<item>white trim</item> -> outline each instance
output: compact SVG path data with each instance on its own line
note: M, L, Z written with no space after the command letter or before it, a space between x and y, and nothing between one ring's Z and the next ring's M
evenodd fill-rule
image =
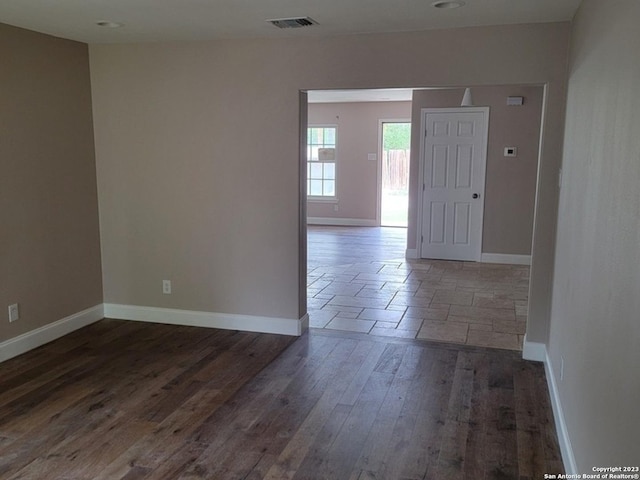
M309 325L310 319L308 312L302 317L298 320L298 321L300 325L300 332L297 336L301 335L309 329Z
M496 253L482 253L481 258L482 263L508 264L519 265L531 265L531 255L500 254Z
M405 256L405 258L410 259L417 259L419 258L417 249L406 249Z
M564 415L558 388L556 383L551 361L548 352L545 347L545 372L550 396L557 434L563 462L566 473L572 475L576 475L579 473L575 459Z
M0 343L0 362L4 361L22 354L39 347L43 345L104 318L103 304L100 304L51 323Z
M326 204L337 204L339 203L339 199L335 196L331 197L327 196L324 197L320 196L307 196L307 202L309 203Z
M546 347L544 343L529 342L525 333L523 344L523 354L522 352L523 359L533 361L542 362L546 362Z
M553 373L554 369L545 344L534 342L528 342L525 335L523 350L523 358L526 360L544 362L545 374L547 382L558 440L564 467L567 474L577 475L578 471L566 423L559 393L554 374Z
M225 329L299 336L306 330L309 321L308 314L299 319L279 318L197 311L117 304L104 304L104 316L108 318L178 325Z
M361 226L374 227L378 226L375 219L360 219L350 218L316 217L307 217L307 225L321 225L344 226Z

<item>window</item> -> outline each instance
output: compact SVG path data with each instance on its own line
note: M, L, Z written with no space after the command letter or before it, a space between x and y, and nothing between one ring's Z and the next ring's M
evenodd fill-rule
M331 199L336 197L336 126L314 126L308 128L307 167L307 193L308 197L315 197Z

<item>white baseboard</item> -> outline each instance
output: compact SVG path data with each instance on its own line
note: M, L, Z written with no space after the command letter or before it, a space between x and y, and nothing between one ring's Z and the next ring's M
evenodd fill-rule
M562 458L566 474L577 475L578 471L567 427L565 421L564 414L554 374L554 370L545 344L534 342L528 342L525 335L523 347L523 359L541 362L544 363L546 379L551 401L556 430Z
M309 324L310 318L308 313L307 313L299 320L301 325L301 334L308 330L309 328Z
M418 259L418 253L417 249L406 249L405 256L405 258L410 259Z
M111 304L100 304L0 343L0 363L39 347L81 328L96 322L106 317L128 320L228 329L299 336L308 329L309 321L308 314L299 319L276 318L179 310Z
M573 452L568 430L566 423L558 389L553 372L552 364L548 352L545 348L545 370L552 406L557 434L563 462L567 474L574 475L578 475L578 469Z
M4 361L22 354L57 339L78 329L84 327L104 318L103 304L100 304L41 327L0 343L0 362Z
M486 253L481 253L481 262L484 263L508 264L519 265L531 265L531 255L516 255L508 254Z
M179 325L226 329L299 336L308 328L308 314L300 319L266 317L175 309L115 304L104 304L104 316L108 318Z
M340 226L363 226L374 227L378 226L378 225L375 219L366 219L344 218L320 217L307 217L307 225L317 225Z
M545 362L547 353L546 347L544 343L531 342L527 341L526 333L525 335L523 345L523 359L540 362Z

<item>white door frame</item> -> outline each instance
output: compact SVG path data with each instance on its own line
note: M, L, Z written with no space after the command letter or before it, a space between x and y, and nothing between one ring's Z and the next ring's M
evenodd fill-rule
M485 118L484 127L484 148L482 152L483 160L485 164L485 173L482 186L482 198L480 220L483 230L484 203L486 184L486 168L488 145L489 115L490 107L456 107L454 108L422 108L420 114L421 123L420 128L420 133L421 137L420 141L419 162L418 183L416 237L416 246L417 258L422 258L422 243L421 238L423 231L423 224L422 226L424 192L423 188L424 180L424 156L426 148L426 116L430 113L460 113L479 112L484 113ZM478 249L476 261L480 262L482 253L482 235L481 233Z
M381 228L381 209L382 171L383 134L383 123L407 123L411 124L411 118L403 118L401 119L378 119L378 136L377 169L377 192L376 215L376 225Z

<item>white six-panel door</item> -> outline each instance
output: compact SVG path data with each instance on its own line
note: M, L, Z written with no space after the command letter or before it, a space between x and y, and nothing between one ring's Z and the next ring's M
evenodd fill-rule
M468 107L455 109L422 109L422 121L424 134L421 159L422 164L421 227L419 234L420 258L479 261L481 256L488 121L489 108L485 107Z

